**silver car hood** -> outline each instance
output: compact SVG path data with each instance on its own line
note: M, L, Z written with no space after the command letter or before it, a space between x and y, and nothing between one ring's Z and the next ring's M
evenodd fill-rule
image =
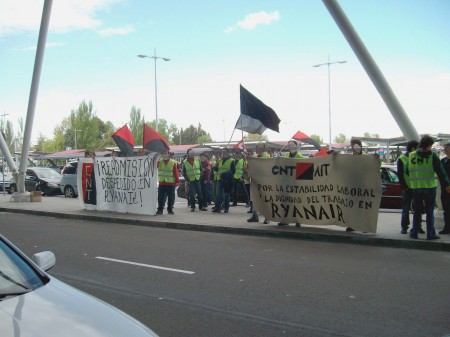
M108 304L51 277L50 282L44 286L29 293L0 301L0 333L2 337L46 337L50 336L67 337L102 337L107 336L116 337L130 336L141 337L157 336L155 333L136 320L119 310Z

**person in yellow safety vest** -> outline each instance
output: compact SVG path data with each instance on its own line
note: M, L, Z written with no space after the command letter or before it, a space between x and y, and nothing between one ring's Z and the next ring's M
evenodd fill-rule
M303 158L303 155L298 152L298 145L296 140L289 140L288 143L288 147L289 151L285 153L285 157L290 158Z
M234 160L231 156L230 149L224 148L222 152L222 158L219 160L214 168L214 177L216 184L215 205L212 210L213 213L221 213L222 205L222 199L223 203L224 213L228 213L230 205L230 195L233 185L233 176L235 172L235 164Z
M409 185L409 178L405 171L408 163L409 158L409 154L416 150L418 146L419 142L416 140L412 140L407 142L406 147L406 153L400 155L397 161L397 172L399 180L400 185L402 190L402 204L401 227L401 234L406 234L410 224L410 220L409 215L411 209L412 195L412 191ZM419 233L425 233L420 227Z
M249 202L249 198L244 184L245 178L245 170L246 162L242 152L235 152L235 171L234 175L233 196L233 202L232 206L237 206L239 191L240 189L244 195L244 201L248 206Z
M168 206L167 210L169 214L174 214L173 210L174 200L175 195L173 192L174 186L179 186L179 176L176 161L169 158L169 150L164 150L162 154L162 159L159 160L158 165L158 179L159 183L158 192L158 206L156 214L161 215L165 206L166 199L168 199Z
M289 140L288 143L288 149L289 151L285 153L285 157L287 158L291 158L295 159L299 158L303 158L303 155L298 152L298 145L296 140ZM280 222L279 221L278 226L286 226L290 224L284 222ZM296 227L300 227L301 225L300 223L296 223Z
M406 172L409 176L409 185L413 192L413 203L416 205L424 205L424 209L426 216L427 229L426 232L427 240L435 240L441 238L435 233L434 222L434 212L437 184L436 176L438 177L443 191L445 189L447 193L450 193L450 181L438 156L431 148L434 143L434 138L428 135L424 135L419 142L418 150L410 153ZM410 238L414 239L418 239L418 232L421 219L422 210L415 207L413 217L413 224L409 234Z
M270 154L266 151L264 142L259 142L256 144L255 151L256 151L253 157L258 158L270 158ZM248 220L247 218L247 222L259 222L259 212L253 207L253 203L251 201L251 207L252 215ZM266 219L265 219L263 223L266 224L270 223L270 221Z
M187 157L183 163L183 175L188 183L189 185L189 204L191 208L191 212L195 212L196 193L198 200L198 208L202 211L206 211L203 201L202 191L200 183L201 171L201 167L200 160L195 157L190 148L187 153Z

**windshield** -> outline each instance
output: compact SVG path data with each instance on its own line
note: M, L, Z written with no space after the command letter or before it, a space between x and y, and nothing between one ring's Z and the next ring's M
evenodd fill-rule
M61 177L60 173L57 171L53 169L44 168L42 169L34 169L35 172L39 178L56 179L60 179Z
M0 240L0 301L9 296L19 295L33 290L43 285L42 281L32 268L6 244Z

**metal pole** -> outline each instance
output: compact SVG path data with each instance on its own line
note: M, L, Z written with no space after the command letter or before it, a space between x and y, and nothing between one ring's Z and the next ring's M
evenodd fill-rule
M331 121L331 75L330 66L334 64L340 64L348 62L346 61L338 61L330 62L330 58L328 54L328 62L320 64L314 65L312 66L315 67L320 67L324 65L328 66L327 67L328 79L328 91L329 119L329 145L330 151L332 148Z
M324 4L333 18L357 57L374 85L378 91L407 140L419 140L420 137L414 126L390 87L377 65L340 6L336 0L322 0Z
M42 66L43 61L50 17L53 0L45 0L44 4L38 41L36 54L33 74L28 106L27 115L24 133L23 145L18 177L17 182L18 193L25 193L25 174L28 161L27 160L31 143L31 138L34 116L39 85Z
M328 89L329 107L329 145L330 151L332 148L332 141L331 128L332 130L331 123L331 88L330 69L330 58L328 54L327 71L328 69Z
M157 61L156 51L156 47L154 47L154 58L153 56L154 62L154 71L155 79L154 77L155 83L155 114L156 112L155 129L157 133L158 131L158 126L159 122L158 117L158 113L157 94L157 69L156 65Z

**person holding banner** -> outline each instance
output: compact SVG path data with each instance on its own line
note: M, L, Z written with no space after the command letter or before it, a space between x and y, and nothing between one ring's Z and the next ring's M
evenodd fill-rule
M434 138L430 136L426 135L421 138L418 149L409 155L407 170L409 177L410 186L413 193L413 203L416 205L424 205L424 210L426 215L427 231L427 240L435 240L441 238L435 233L434 222L434 213L437 184L436 175L439 179L442 189L450 194L450 182L445 170L437 154L431 149L434 142ZM413 239L418 239L419 228L421 220L422 209L418 208L414 209L413 220L413 224L409 236Z
M256 153L252 157L259 158L270 158L270 154L265 150L265 143L263 142L258 142L256 145L255 149ZM247 222L259 222L259 212L254 208L252 203L251 202L251 207L252 215L253 216L248 219L247 218ZM265 219L263 223L266 224L270 223L270 221L266 219Z
M298 145L296 140L290 140L289 139L288 144L289 151L285 153L285 157L290 158L303 158L303 156L302 154L298 152Z
M292 139L288 141L288 145L289 151L285 153L285 157L288 158L292 158L294 159L299 158L303 158L303 156L302 154L298 152L298 146L297 141ZM289 224L284 222L280 222L279 221L278 226L288 226ZM296 227L300 227L301 225L300 223L296 223Z
M176 161L172 159L170 159L168 150L163 150L162 155L162 159L159 160L158 165L158 179L159 183L158 190L158 208L156 214L159 215L163 214L163 210L165 206L166 199L168 199L168 205L167 210L169 214L174 214L173 210L174 200L175 194L171 192L173 192L174 186L178 186L180 181Z
M222 152L222 157L217 163L214 169L214 177L216 185L215 205L212 210L213 213L221 213L222 205L222 199L223 203L224 213L228 213L230 205L230 196L233 185L233 176L235 172L235 164L234 160L231 156L230 149L224 148Z
M201 171L201 167L200 160L195 157L190 148L187 152L187 157L183 163L183 175L185 179L189 184L189 204L191 208L191 212L195 212L195 208L196 194L198 199L198 207L200 211L206 211L206 208L204 206L202 191L200 183Z

